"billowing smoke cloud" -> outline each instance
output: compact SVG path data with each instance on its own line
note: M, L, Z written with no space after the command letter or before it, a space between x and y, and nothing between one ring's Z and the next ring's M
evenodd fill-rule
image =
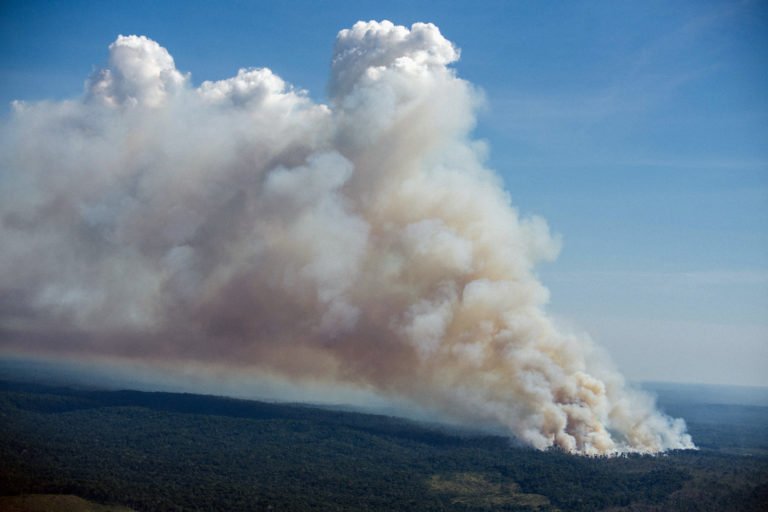
M433 25L416 23L410 29L385 22L360 22L338 34L333 58L329 105L317 104L267 69L241 69L234 78L192 86L165 49L147 37L121 36L111 45L108 67L90 77L84 97L69 102L17 103L2 132L0 199L0 282L1 346L5 352L96 356L176 364L191 363L282 375L295 381L341 383L407 399L447 418L499 427L539 449L555 446L577 453L655 452L693 446L683 423L658 413L649 397L630 389L587 339L558 331L542 310L548 295L531 270L539 260L555 258L559 245L540 218L520 218L497 176L483 166L483 145L469 139L479 95L449 67L460 53Z

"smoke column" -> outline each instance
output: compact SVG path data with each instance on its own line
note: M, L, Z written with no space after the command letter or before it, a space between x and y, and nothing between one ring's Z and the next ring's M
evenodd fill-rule
M110 45L108 65L88 79L83 97L69 101L15 104L11 118L3 124L0 151L0 348L3 352L98 357L173 365L188 362L229 368L239 372L269 372L300 382L321 381L371 389L386 396L404 398L450 419L499 428L541 450L553 446L578 454L650 453L693 446L683 422L658 413L651 398L630 388L588 339L558 331L543 310L548 293L532 272L537 261L555 258L560 246L541 218L520 218L496 174L483 166L483 145L470 139L480 95L449 66L460 54L434 25L418 23L409 27L363 21L337 34L327 104L318 104L265 68L240 70L235 77L194 87L164 48L144 36L120 36Z

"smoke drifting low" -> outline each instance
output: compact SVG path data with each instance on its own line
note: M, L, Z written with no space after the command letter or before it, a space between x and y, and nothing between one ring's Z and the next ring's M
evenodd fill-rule
M647 453L693 446L683 423L656 412L652 398L630 389L589 340L557 331L543 309L548 293L531 271L539 260L555 258L559 245L540 218L520 218L497 176L483 166L483 145L469 139L479 95L448 66L460 55L434 25L417 23L409 29L386 22L361 22L337 34L328 105L318 104L267 69L241 69L235 77L193 87L165 49L146 37L120 36L110 47L108 67L90 77L83 98L62 102L17 103L2 132L0 192L0 348L6 352L93 356L171 365L190 363L228 368L235 372L267 372L300 382L324 382L375 390L379 394L408 400L453 420L499 427L537 448L557 447L580 454Z

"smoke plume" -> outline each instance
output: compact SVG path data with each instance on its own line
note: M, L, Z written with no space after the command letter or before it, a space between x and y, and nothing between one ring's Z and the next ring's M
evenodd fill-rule
M547 292L532 271L537 262L555 257L560 247L542 219L521 217L512 206L499 177L483 165L483 145L470 139L480 95L450 67L460 53L431 23L409 27L363 21L337 34L327 104L318 104L266 68L240 69L235 77L194 87L164 47L143 36L120 36L110 45L108 66L89 77L83 97L69 101L15 103L10 119L3 125L0 152L0 347L4 352L90 356L173 365L187 362L255 373L268 372L296 381L339 383L405 399L453 420L497 427L541 450L553 446L580 454L649 453L693 446L683 423L658 413L651 398L630 388L587 338L559 332L544 312Z

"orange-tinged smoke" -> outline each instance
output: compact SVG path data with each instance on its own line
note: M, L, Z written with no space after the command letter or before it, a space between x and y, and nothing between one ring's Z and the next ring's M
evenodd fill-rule
M401 397L453 420L494 426L540 449L554 446L580 454L649 453L693 446L683 423L660 414L649 397L630 388L587 338L560 332L543 310L548 294L532 272L538 260L555 258L560 246L541 218L520 218L496 174L483 166L482 146L469 138L479 95L448 66L459 58L458 50L431 24L414 24L410 29L385 22L360 22L338 34L332 66L329 105L317 104L267 69L241 69L234 78L193 87L165 49L146 37L121 36L111 45L108 67L92 76L81 100L20 104L4 127L1 151L0 345L5 351L92 355L133 360L194 363L367 388L386 396Z

